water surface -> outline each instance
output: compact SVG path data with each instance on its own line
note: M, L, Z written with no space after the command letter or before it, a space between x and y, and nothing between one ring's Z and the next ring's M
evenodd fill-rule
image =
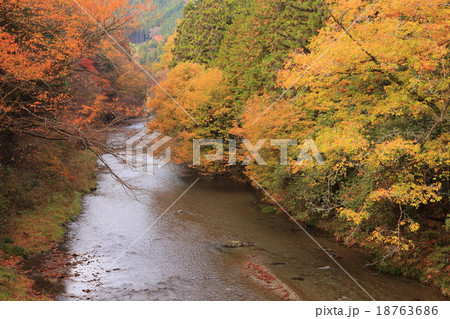
M282 216L262 214L257 199L251 191L244 186L225 180L200 179L165 215L161 215L197 178L185 175L180 167L171 164L156 172L154 176L132 169L112 156L107 155L103 157L118 176L132 186L134 194L125 188L104 169L98 175L98 190L84 198L82 214L70 225L67 244L74 266L71 270L73 276L65 281L65 293L59 295L58 300L282 300L281 296L252 279L245 270L245 263L250 261L264 266L274 274L304 300L370 300L369 296L361 289L307 236L294 224ZM370 257L361 250L345 248L324 234L312 229L308 229L321 245L331 250L345 270L377 300L439 300L444 299L438 290L406 278L383 274L374 275L377 271L364 266ZM143 128L142 123L125 128L117 129L110 134L109 143L121 150L125 140ZM222 247L222 243L228 240L239 240L257 245L231 249ZM138 241L130 248L128 247L139 237Z

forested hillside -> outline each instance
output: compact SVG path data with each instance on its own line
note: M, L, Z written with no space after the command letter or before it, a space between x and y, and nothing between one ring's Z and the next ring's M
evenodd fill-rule
M182 18L183 10L186 0L131 0L132 5L152 4L152 10L148 12L139 12L137 20L139 24L130 36L130 40L135 44L135 52L138 57L141 64L150 66L151 63L158 62L162 53L162 49L169 36L172 35L177 26L178 21Z
M130 7L127 0L118 0L105 2L79 1L80 5L91 14L93 19L71 0L22 0L18 1L0 0L0 275L0 300L47 299L34 290L33 283L21 269L21 263L26 258L47 250L55 245L65 232L63 225L79 213L81 195L95 188L96 154L103 153L102 133L108 126L140 113L148 83L144 76L108 38L104 31L115 37L127 52L131 52L127 44L127 30L134 25L135 7ZM100 29L92 19L101 24L105 30Z
M258 182L297 219L307 224L326 229L347 244L363 246L374 251L374 263L383 270L413 277L440 287L444 293L449 293L449 177L450 173L449 126L449 43L448 4L443 0L397 0L376 2L347 0L332 1L258 0L198 0L188 4L174 36L165 46L162 61L170 70L166 81L161 84L192 116L199 124L194 123L164 92L154 90L147 106L157 113L156 119L148 125L176 138L175 157L176 161L192 164L192 138L217 139L246 138L255 143L257 139L314 139L325 161L325 165L316 165L310 162L302 166L294 165L301 146L289 148L289 165L278 165L279 149L265 146L259 151L269 165L228 166L226 162L204 162L200 169L204 173L230 173L235 176L243 175ZM242 150L238 156L241 160L248 154Z

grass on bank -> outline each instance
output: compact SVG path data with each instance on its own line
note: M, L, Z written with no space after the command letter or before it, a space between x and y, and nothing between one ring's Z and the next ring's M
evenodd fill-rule
M87 150L81 150L68 141L44 142L29 139L26 143L26 152L17 155L18 160L6 167L0 165L0 300L45 300L49 297L39 295L32 288L33 283L21 269L21 264L26 258L47 251L62 238L66 230L64 224L73 220L80 211L82 195L87 193L95 187L96 156Z

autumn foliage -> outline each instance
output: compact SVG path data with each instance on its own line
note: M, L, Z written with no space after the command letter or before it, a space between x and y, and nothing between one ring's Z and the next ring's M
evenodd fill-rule
M133 17L133 11L125 0L105 1L78 1L79 7L74 1L64 0L51 0L41 1L31 0L11 1L0 1L0 132L29 133L39 135L45 135L50 132L69 135L74 134L74 126L89 123L99 110L94 101L89 106L72 97L78 88L74 83L82 71L90 72L94 77L91 87L111 86L110 80L96 74L93 60L100 55L110 60L114 59L108 52L105 31L120 39L124 39L125 27L129 27ZM127 47L126 41L122 44ZM92 20L93 18L101 28ZM108 90L103 91L108 95Z
M424 216L442 218L448 203L448 182L450 158L448 147L449 137L447 127L449 102L448 59L448 26L444 1L423 4L417 1L391 1L374 5L363 19L348 31L344 31L370 4L363 2L340 1L332 7L327 25L312 41L309 47L310 53L293 54L279 74L279 84L286 89L291 87L299 92L292 104L278 103L253 125L254 121L266 108L267 103L250 103L244 115L243 133L248 134L285 135L294 138L314 138L326 158L326 167L299 168L292 166L287 168L288 186L302 183L303 187L297 195L311 212L326 211L351 221L358 227L366 220L372 221L371 225L377 225L370 238L390 244L397 249L407 250L412 244L402 234L417 231ZM328 186L318 196L310 197L320 185ZM337 45L329 47L344 33ZM392 214L392 224L386 212ZM325 50L326 56L319 58Z

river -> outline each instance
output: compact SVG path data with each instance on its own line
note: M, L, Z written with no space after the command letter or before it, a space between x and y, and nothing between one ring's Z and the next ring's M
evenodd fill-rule
M376 269L364 266L371 257L361 249L344 247L324 233L314 229L306 228L318 242L336 257L345 272L304 233L284 216L261 213L261 206L253 192L244 186L222 179L201 178L161 217L162 213L197 179L172 163L156 172L154 176L132 169L112 156L105 154L104 159L119 177L132 186L134 195L113 178L103 166L98 176L98 187L95 192L84 197L82 214L69 226L66 248L71 259L71 276L64 281L64 292L57 296L57 300L283 300L287 299L310 300L370 300L369 293L375 300L444 300L438 289L425 286L413 280L398 276L377 273ZM107 143L123 151L124 140L143 129L142 123L115 129L111 133ZM236 248L224 248L221 244L229 240L238 240L256 245Z

